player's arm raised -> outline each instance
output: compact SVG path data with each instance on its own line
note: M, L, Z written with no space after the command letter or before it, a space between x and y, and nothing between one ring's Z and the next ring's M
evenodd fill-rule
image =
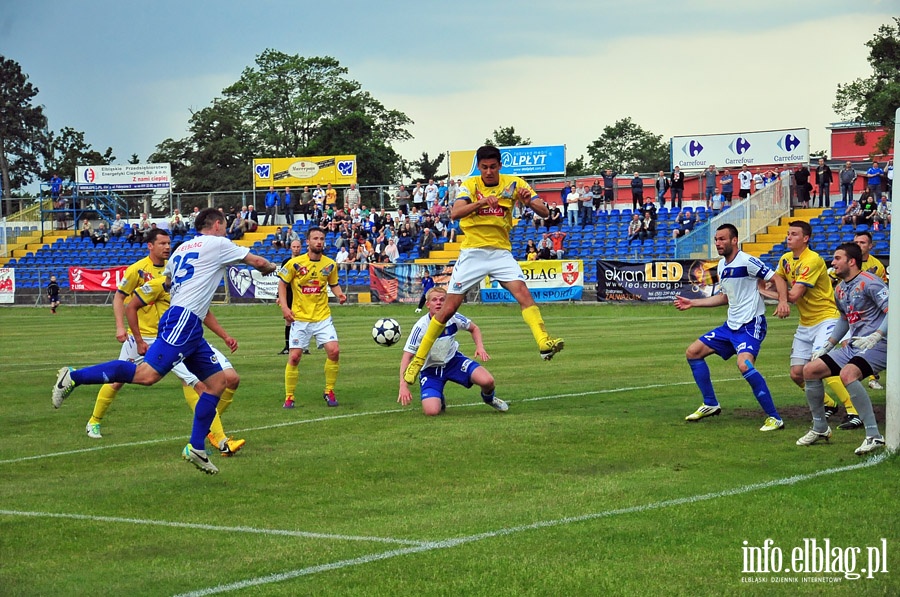
M251 253L249 253L244 257L243 262L253 267L264 274L269 274L275 272L279 267L265 258Z

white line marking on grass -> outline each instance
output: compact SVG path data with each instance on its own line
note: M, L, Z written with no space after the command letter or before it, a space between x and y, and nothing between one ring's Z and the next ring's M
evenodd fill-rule
M334 540L389 543L404 545L421 546L431 542L380 537L358 536L275 529L263 529L241 526L237 527L155 520L63 513L18 511L10 510L0 510L0 515L27 517L68 519L73 520L83 520L93 522L120 523L140 525L195 529L218 532L229 532L244 533Z
M57 457L124 447L131 447L178 441L183 443L185 436L179 436L113 444L105 444L92 447L0 460L0 464L10 464L53 457ZM319 417L294 421L289 421L262 426L239 429L234 429L232 433L242 433L275 429L283 427L359 417L399 413L412 413L415 409L403 408L378 411L369 411ZM516 399L510 399L511 403L549 400L573 397L580 397L683 385L693 385L694 381L686 381L661 384L654 384L571 393ZM453 406L456 407L469 407L483 405L482 401L468 403ZM715 381L719 383L740 381L744 378L728 378Z
M765 482L741 486L732 489L641 505L558 519L542 521L463 537L455 538L338 561L207 588L180 594L175 597L200 597L239 590L333 570L351 567L405 555L450 548L491 538L509 535L517 533L628 514L645 512L739 495L775 487L792 485L819 477L871 467L883 461L888 454L882 453L863 462Z

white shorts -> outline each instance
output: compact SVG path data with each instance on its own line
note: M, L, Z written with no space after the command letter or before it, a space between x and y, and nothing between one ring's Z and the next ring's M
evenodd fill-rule
M475 249L463 249L453 269L447 289L448 294L464 294L473 286L481 282L485 276L489 276L492 280L500 282L519 281L525 282L525 277L520 266L510 251L504 249L488 248L477 248Z
M144 361L144 356L138 353L136 342L134 338L129 334L128 338L123 344L120 350L119 360L124 360L139 364ZM194 374L193 375L181 361L173 367L172 372L187 385L194 387L199 380ZM211 345L209 345L222 369L233 369L233 366L225 355L215 347ZM144 340L149 345L155 341L156 337L145 337Z
M824 346L829 338L838 320L836 319L830 319L821 322L813 326L798 326L793 340L790 358L790 362L791 366L795 366L804 365L811 360L812 352Z
M338 337L331 316L325 320L317 322L294 321L291 325L289 337L289 345L290 349L299 349L303 350L308 349L310 341L314 336L317 343L317 348L321 348L328 342L338 341Z

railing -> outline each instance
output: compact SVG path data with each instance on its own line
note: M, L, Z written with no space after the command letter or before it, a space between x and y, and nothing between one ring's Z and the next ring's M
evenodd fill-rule
M790 179L785 179L754 194L746 200L735 200L732 207L696 227L690 234L675 240L675 259L709 259L718 257L714 242L715 232L718 227L727 223L733 224L738 229L738 236L742 243L751 241L755 235L763 231L782 217L790 213Z

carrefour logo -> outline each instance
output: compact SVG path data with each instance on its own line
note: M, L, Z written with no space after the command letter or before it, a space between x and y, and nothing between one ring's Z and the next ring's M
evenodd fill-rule
M83 177L85 182L90 183L94 183L96 175L94 168L88 168L84 170Z
M337 167L342 176L352 176L354 172L355 162L354 160L347 160L343 161L337 161Z
M780 139L777 143L778 147L787 152L791 152L801 144L800 140L794 135L789 133Z
M682 149L683 152L693 158L700 154L704 148L700 143L695 140L691 140L683 146Z
M255 173L259 179L269 179L271 170L271 163L260 163L255 166Z
M729 149L737 155L741 155L748 151L751 146L748 140L742 137L736 137L729 145Z

